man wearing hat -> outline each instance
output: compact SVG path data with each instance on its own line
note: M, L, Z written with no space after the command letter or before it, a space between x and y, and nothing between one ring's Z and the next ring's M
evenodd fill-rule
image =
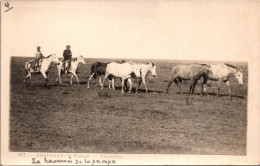
M63 53L64 61L63 59L63 64L65 67L65 63L67 60L69 64L68 65L68 70L70 68L71 64L72 54L70 48L72 46L68 45L67 44L66 48Z
M39 46L37 46L37 50L35 55L36 57L34 65L34 69L37 70L37 69L40 65L39 62L42 57L43 59L43 55L41 51L40 52L41 47Z

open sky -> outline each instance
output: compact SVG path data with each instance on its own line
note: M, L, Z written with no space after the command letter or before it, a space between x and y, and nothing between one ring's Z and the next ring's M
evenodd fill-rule
M12 56L34 56L36 50L36 46L41 46L44 55L48 55L55 52L60 58L67 44L71 45L72 54L75 57L82 54L85 58L143 58L207 60L219 60L248 61L248 57L253 54L259 40L259 35L255 34L259 31L259 16L255 13L259 11L259 3L254 3L257 1L219 1L215 0L209 1L202 0L196 1L185 0L181 1L175 0L141 0L125 1L114 0L108 1L100 0L94 1L88 0L74 1L70 0L50 1L9 1L10 5L14 9L2 14L2 20L8 28L9 35L5 35L10 46L3 49L9 49ZM2 3L2 10L5 8Z

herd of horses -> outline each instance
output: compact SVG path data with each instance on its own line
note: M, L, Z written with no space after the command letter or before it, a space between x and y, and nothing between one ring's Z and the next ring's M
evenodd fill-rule
M239 84L243 84L243 75L242 70L230 64L224 63L218 64L197 64L185 65L177 65L172 68L171 78L168 83L166 93L168 93L170 87L173 82L177 85L179 89L179 93L181 93L181 87L183 80L190 80L190 88L189 93L193 95L196 84L197 84L198 80L202 79L201 90L201 94L206 94L206 88L208 80L217 81L218 83L217 95L219 96L220 86L223 81L228 87L230 97L231 95L230 83L229 79L234 76L237 80ZM120 78L122 85L122 94L127 88L127 82L130 84L129 91L130 93L132 89L132 83L131 79L134 78L139 79L139 83L136 92L138 92L139 87L142 82L145 88L146 93L148 93L148 89L146 83L146 78L150 72L155 78L156 74L156 67L155 63L137 63L120 60L122 61L117 61L105 63L101 62L96 62L91 65L91 74L88 80L87 87L89 89L89 83L93 76L95 78L99 77L99 83L102 90L105 82L108 77L109 81L109 87L111 90L111 83L112 85L112 89L115 90L114 81L115 83L115 78ZM58 74L57 78L55 82L59 81L60 85L62 84L61 77L62 74L65 74L64 70L68 64L68 62L65 62L65 66L64 68L63 62L59 60L56 54L52 54L47 57L41 60L41 66L37 72L32 66L33 59L25 63L26 75L25 84L29 78L33 85L32 78L32 73L41 73L45 79L44 84L46 87L48 80L48 75L49 69L52 63L57 65ZM69 72L67 72L71 74L70 84L72 84L73 77L77 78L77 82L79 85L79 79L77 75L77 70L80 63L86 64L84 57L80 55L79 57L73 58L71 62L71 66ZM101 76L105 76L102 82L101 80Z

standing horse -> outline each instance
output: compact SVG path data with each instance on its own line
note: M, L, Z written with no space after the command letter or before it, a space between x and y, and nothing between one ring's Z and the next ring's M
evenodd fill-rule
M135 63L128 63L128 62L120 64L118 63L112 62L107 65L106 71L101 89L103 89L103 86L105 81L108 76L112 75L112 77L121 78L122 82L122 93L124 93L124 83L127 78L130 85L129 93L130 92L131 92L132 87L131 74L133 73L137 76L135 77L140 77L140 65L139 65ZM112 82L113 91L114 90L115 90L114 86L114 82Z
M190 89L189 93L192 94L194 93L194 89L197 81L202 77L208 77L206 76L210 73L210 69L209 66L204 65L192 64L188 66L178 65L173 67L172 70L172 75L167 88L166 93L168 93L169 88L174 80L175 84L179 87L179 93L181 93L181 88L182 80L190 80Z
M201 85L205 85L205 90L203 91L207 92L206 91L207 80L216 81L218 81L217 95L219 95L220 88L221 82L225 82L228 87L229 93L230 98L231 96L231 90L230 85L229 78L235 76L239 84L243 84L243 75L242 70L230 64L224 63L220 64L212 64L208 65L210 66L211 73L208 74L208 77L203 78L203 84ZM207 64L203 64L201 65L205 65Z
M48 81L48 75L49 69L52 63L60 64L59 63L59 61L57 56L55 55L57 54L52 54L40 60L42 61L41 63L41 67L40 65L39 70L34 70L36 69L32 68L32 64L35 60L33 59L25 63L26 74L25 83L27 82L27 79L30 79L32 84L33 84L32 80L31 76L32 78L32 73L41 73L45 79L44 84L44 86L46 86Z
M76 75L77 71L77 70L80 62L81 63L84 64L82 65L86 64L86 63L82 55L79 55L81 56L72 59L71 61L71 65L69 70L68 73L71 73L71 77L70 84L72 84L73 75L74 76L75 76L77 80L78 85L79 84L79 80L77 74ZM60 76L65 73L64 70L62 63L62 61L57 67L58 72L58 76L55 82L59 81L61 86L61 84L62 84Z
M146 85L146 78L150 72L154 78L156 75L156 67L155 63L147 63L145 64L139 64L140 66L141 75L140 77L136 77L136 76L132 74L131 76L132 78L136 78L139 79L139 83L137 89L136 88L136 93L138 93L138 90L141 84L142 83L143 83L145 87L146 93L148 93L148 89ZM114 85L114 77L112 80L112 85ZM126 87L127 82L125 80L125 89ZM114 90L114 87L113 88Z
M99 82L101 87L103 86L101 80L101 76L104 75L105 75L107 64L112 63L110 62L106 63L100 62L96 62L92 64L91 67L91 74L88 80L87 87L88 88L89 88L89 84L91 79L92 79L93 76L95 80L96 79L98 75L99 79ZM119 60L121 61L115 61L118 63L124 63L127 61L123 60ZM111 77L109 77L109 80L111 80Z

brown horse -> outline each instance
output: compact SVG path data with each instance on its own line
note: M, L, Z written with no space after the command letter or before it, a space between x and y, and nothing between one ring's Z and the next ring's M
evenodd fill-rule
M173 81L175 82L179 89L179 93L181 93L181 88L182 80L190 80L190 89L189 93L194 93L194 89L197 82L201 77L205 77L206 79L207 75L212 71L210 71L210 67L206 65L192 64L188 66L180 65L174 66L172 69L172 73L170 81L168 82L168 86L166 92L167 94Z

